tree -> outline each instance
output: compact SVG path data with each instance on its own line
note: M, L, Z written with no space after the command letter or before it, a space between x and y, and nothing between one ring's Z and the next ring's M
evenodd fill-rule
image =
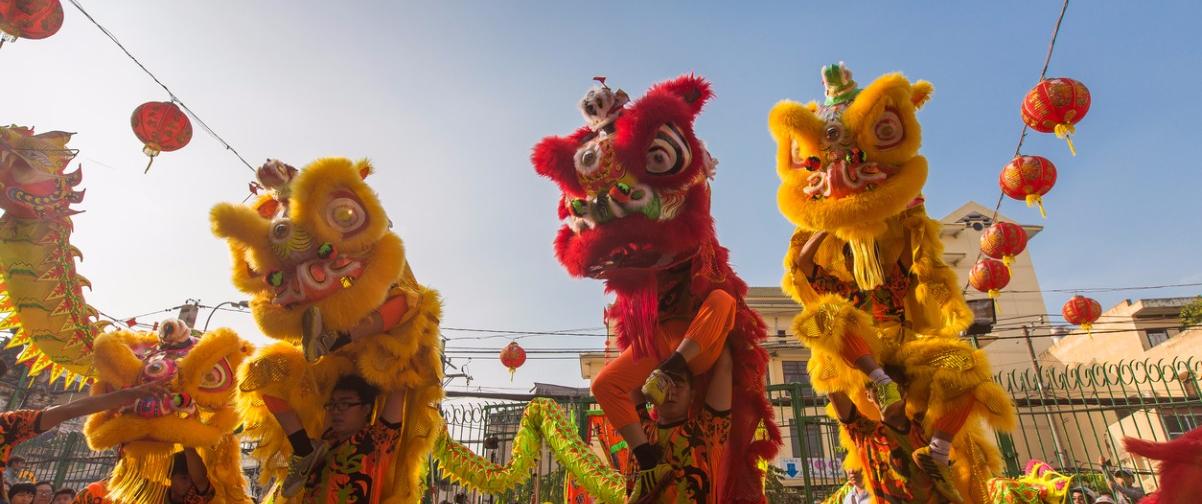
M1198 296L1194 301L1182 308L1180 316L1182 321L1182 328L1185 329L1194 326L1202 325L1202 296Z

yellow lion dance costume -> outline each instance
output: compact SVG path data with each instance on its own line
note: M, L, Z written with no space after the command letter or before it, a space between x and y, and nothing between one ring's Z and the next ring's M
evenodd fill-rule
M921 418L927 437L948 436L953 484L960 494L972 502L987 502L986 480L1000 471L1000 458L982 423L997 429L1012 429L1016 418L1010 399L993 380L985 355L957 338L973 322L953 271L943 262L938 224L926 215L921 194L927 174L927 160L918 154L922 133L915 114L933 92L930 82L910 82L900 74L886 74L860 90L843 64L823 68L826 104L782 101L771 110L769 126L777 145L778 203L782 213L797 226L784 261L783 289L804 307L792 326L795 335L814 353L808 367L816 389L829 393L843 393L852 398L865 397L866 371L857 358L878 363L906 389L905 405L909 418ZM873 406L860 407L860 411L875 414Z
M210 214L214 234L227 240L233 256L233 283L251 296L250 308L262 331L279 342L261 349L239 369L239 406L249 438L260 441L254 456L263 464L262 481L283 479L292 451L285 432L262 400L264 396L282 399L298 414L307 432L320 434L324 419L323 405L339 376L357 374L384 392L407 388L400 440L385 481L374 483L384 503L416 503L420 497L420 475L442 423L436 404L443 395L438 324L442 308L438 293L417 283L406 260L402 240L390 231L391 223L373 190L363 181L373 170L367 161L354 162L341 158L318 159L300 171L273 160L259 170L259 180L274 192L247 205L217 204ZM302 336L302 314L313 305L321 309L326 329L347 331L395 296L406 298L408 310L398 324L379 334L361 337L310 365L297 346Z
M102 394L154 380L166 382L169 393L163 397L143 398L121 411L110 410L91 415L86 422L84 432L93 451L119 448L119 459L107 484L107 501L125 504L164 502L171 482L173 455L183 447L194 448L204 461L215 494L211 502L216 504L249 503L242 473L240 445L234 433L241 422L235 408L235 371L246 356L250 355L253 347L229 329L216 329L196 338L182 321L166 321L158 334L124 331L103 333L96 338L93 348L97 377L91 393Z

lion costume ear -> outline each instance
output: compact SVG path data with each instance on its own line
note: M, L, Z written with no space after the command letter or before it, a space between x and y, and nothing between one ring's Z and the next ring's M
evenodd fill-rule
M366 179L367 177L375 172L374 166L372 164L368 159L364 158L356 162L354 166L356 170L359 174L362 179Z
M929 82L924 80L920 80L913 83L911 87L911 101L916 109L921 109L929 100L933 92L933 85Z
M713 97L711 85L704 79L698 76L690 74L656 85L647 92L648 96L658 93L668 93L681 98L688 107L693 116L699 114L704 104Z

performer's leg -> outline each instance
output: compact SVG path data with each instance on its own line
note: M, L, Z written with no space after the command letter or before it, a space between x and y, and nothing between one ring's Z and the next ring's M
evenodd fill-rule
M949 463L949 457L952 440L965 424L973 407L973 403L971 399L962 404L958 405L942 416L934 421L932 439L930 443L931 455L934 460L945 465Z
M659 457L654 448L650 445L640 423L632 395L632 391L636 391L650 372L655 368L655 360L651 358L636 359L632 351L628 350L608 363L594 379L592 385L592 392L608 419L631 448L642 469L649 469L658 463Z
M289 461L288 472L282 484L281 491L284 497L291 497L296 495L303 487L312 471L325 452L325 444L314 447L297 413L283 399L263 394L262 398L266 407L279 422L283 430L287 433L289 442L293 450L293 454Z
M346 331L328 331L324 327L320 310L315 306L309 308L304 314L302 320L302 343L305 353L306 359L312 362L323 355L331 352L362 337L382 333L396 326L410 310L410 302L406 295L400 294L391 297L352 328Z
M674 352L649 376L642 389L643 393L654 403L661 403L671 382L669 375L696 375L705 373L713 366L724 349L727 337L734 325L737 303L731 295L722 290L714 290L707 296Z
M841 357L850 364L866 374L873 383L874 398L885 420L892 425L902 425L906 424L904 404L901 400L900 391L892 379L883 369L872 354L870 348L861 336L852 332L847 332L844 336Z

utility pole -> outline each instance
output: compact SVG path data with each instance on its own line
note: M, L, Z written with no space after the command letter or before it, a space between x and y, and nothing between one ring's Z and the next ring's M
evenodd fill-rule
M176 319L182 320L189 328L194 328L199 310L199 300L195 299L187 299L184 304L180 306L180 310Z
M1043 407L1046 419L1050 428L1055 450L1056 457L1060 468L1063 469L1067 467L1067 453L1064 451L1062 443L1048 403L1048 396L1046 392L1042 372L1042 368L1034 349L1031 332L1031 326L1028 324L1023 324L1023 333L1036 375L1037 379L1037 388Z

